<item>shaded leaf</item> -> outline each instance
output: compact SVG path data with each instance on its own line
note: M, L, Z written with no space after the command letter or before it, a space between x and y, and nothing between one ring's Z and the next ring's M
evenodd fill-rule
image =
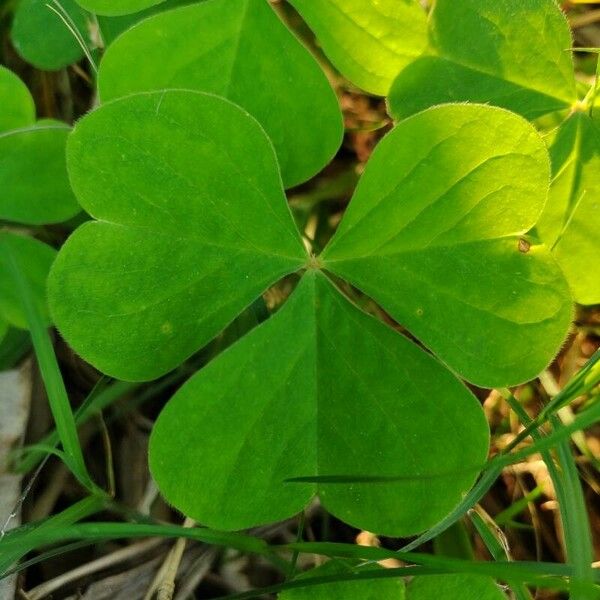
M0 117L0 132L29 126L35 122L35 107L33 99L27 87L15 73L0 65L0 100L1 104Z
M307 258L284 197L273 148L257 121L230 102L210 95L183 91L164 91L133 96L105 105L79 121L68 143L68 161L72 185L83 207L98 220L82 225L63 246L49 282L50 306L59 329L84 358L105 372L124 380L152 379L172 369L214 337L246 307L279 278L300 268Z
M25 128L0 133L0 188L3 192L0 196L0 219L35 225L65 221L78 213L80 209L71 189L66 169L65 148L70 127L61 122L46 120Z
M213 93L227 98L243 107L261 123L275 146L286 188L301 183L317 173L333 156L339 147L343 132L341 116L336 97L318 63L278 18L266 0L212 0L176 9L148 18L125 33L110 46L101 64L99 76L99 90L103 101L142 91L170 88L181 88Z
M489 103L506 108L532 119L547 113L567 108L577 100L572 59L569 49L572 45L568 23L554 0L460 0L437 0L430 19L430 50L399 73L389 93L389 107L395 118L404 118L436 104L461 101Z
M323 256L326 268L354 284L376 301L463 377L482 387L513 385L534 378L553 359L571 323L572 307L567 284L547 249L521 241L521 237L534 226L544 206L548 192L549 170L548 157L542 139L528 122L502 109L480 106L446 105L421 113L399 124L377 147L365 171L346 214Z
M450 511L472 484L487 455L489 431L478 401L449 371L413 343L349 303L321 273L308 272L280 311L237 343L189 380L166 406L155 425L150 442L150 469L166 499L186 514L207 525L222 529L241 529L290 517L304 508L316 492L329 511L351 525L388 535L405 536L424 530ZM403 480L385 483L315 484L285 482L292 477L312 475L403 476Z
M49 7L53 6L59 11L61 9L50 0L21 0L14 16L11 33L13 44L20 55L28 62L40 69L49 70L58 70L78 61L84 56L84 52L75 36L59 15ZM72 27L74 26L84 40L89 41L89 27L88 18L84 10L73 0L59 0L61 6L67 13Z
M417 0L385 0L376 2L360 0L290 0L291 4L295 7L315 33L326 55L346 78L368 92L385 96L397 74L425 50L428 44L426 15Z

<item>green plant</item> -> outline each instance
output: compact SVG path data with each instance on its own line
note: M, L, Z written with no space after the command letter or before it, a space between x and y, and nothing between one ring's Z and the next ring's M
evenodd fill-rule
M280 560L279 550L294 556L282 567L291 581L267 589L285 599L352 596L422 600L440 597L506 598L494 579L507 583L518 600L530 600L529 586L567 588L575 600L599 597L585 501L568 437L598 421L598 356L532 419L509 390L536 379L548 386L548 368L573 328L573 299L583 306L600 302L597 271L600 177L600 134L595 111L596 85L576 82L569 25L554 0L437 0L429 13L414 0L290 0L335 68L355 86L385 97L395 124L377 144L338 225L314 232L287 203L286 191L307 182L328 164L342 144L343 119L331 80L282 18L295 16L262 0L86 1L44 12L41 4L24 0L17 6L11 35L19 52L34 65L52 70L94 54L86 27L97 22L104 47L96 81L99 104L71 128L54 120L36 120L32 100L19 78L0 68L0 96L10 99L0 119L0 188L0 218L9 224L0 234L0 339L8 324L30 329L58 429L23 462L30 468L44 451L59 455L91 496L63 515L0 537L6 551L0 574L33 549L55 542L158 535L187 537ZM218 347L165 405L151 433L149 469L166 501L204 526L190 530L149 523L75 523L116 503L90 478L76 434L81 415L73 415L46 329L51 320L74 351L125 390L166 375L192 358L273 287L281 298L265 321L240 328L230 348ZM515 562L477 513L470 520L494 560L489 564L464 556L414 554L420 544L451 532L508 465L540 451L558 494L568 565ZM345 545L296 543L274 548L260 539L231 532L290 518L306 510L316 496L328 513L353 526L396 538L421 534L401 552ZM525 429L504 452L488 460L490 432L483 410L469 386L497 388ZM13 230L17 222L41 238L40 225L65 222L83 209L87 215L58 251ZM37 37L39 18L59 18L77 38L64 43ZM315 552L337 560L295 578L297 554ZM585 394L590 402L570 423L557 419L560 410ZM87 406L105 407L120 394L110 391L100 399L92 392ZM372 564L393 557L412 566L387 569ZM34 187L26 176L44 163ZM531 446L517 448L530 435Z
M80 210L69 185L66 171L65 150L66 139L70 128L65 124L52 121L36 121L33 99L20 79L4 67L0 67L0 94L7 100L0 118L0 187L2 191L0 198L0 219L21 224L39 224L64 220L75 215ZM55 250L40 241L9 231L0 231L0 339L6 334L9 325L27 329L27 320L15 279L15 269L27 279L32 295L32 299L46 324L50 323L47 312L45 296L46 279L55 254ZM36 177L32 176L42 161L44 168Z

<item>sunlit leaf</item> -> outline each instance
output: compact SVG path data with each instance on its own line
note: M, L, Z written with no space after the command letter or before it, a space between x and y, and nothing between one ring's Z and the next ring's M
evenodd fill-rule
M569 107L576 101L575 84L572 59L569 50L572 46L570 31L566 19L554 0L437 0L430 19L430 50L399 73L390 91L389 106L395 118L403 118L434 105L448 102L467 101L489 103L509 109L531 118Z
M366 2L362 0L290 0L315 33L322 48L334 65L353 83L367 91L375 94L386 95L394 79L399 72L426 49L428 42L426 14L417 0L382 0Z
M399 124L376 148L336 234L324 254L325 267L354 284L378 302L454 370L473 383L486 387L513 385L534 378L552 360L566 334L572 315L570 296L563 276L545 246L532 246L521 238L534 226L546 202L549 178L549 163L544 143L530 124L508 111L481 106L448 105L429 110Z
M576 300L582 304L600 303L600 278L596 267L600 253L600 239L598 235L600 228L600 132L598 120L578 111L562 124L551 147L553 178L549 199L538 226L539 233L546 244L554 247L554 253L568 280Z

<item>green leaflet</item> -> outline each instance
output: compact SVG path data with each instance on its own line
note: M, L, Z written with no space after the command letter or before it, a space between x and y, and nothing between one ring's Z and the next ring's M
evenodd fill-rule
M422 531L448 513L472 484L487 455L489 430L477 400L449 371L413 343L349 303L322 274L312 271L305 275L293 295L276 315L257 328L189 380L163 410L154 428L150 444L150 469L164 496L182 512L211 527L233 530L285 519L302 510L316 492L327 510L352 525L388 535L407 536ZM407 479L394 483L310 484L284 481L293 477L334 474L353 477L403 475ZM428 431L427 443L420 433Z
M24 128L0 133L0 188L3 192L0 196L0 219L35 225L65 221L78 213L80 209L69 184L65 161L65 147L70 127L63 123L46 120Z
M215 96L185 91L165 91L138 95L110 103L82 119L75 128L68 145L68 162L73 188L85 210L99 220L81 226L62 248L49 282L49 298L56 325L83 357L101 370L124 380L148 380L170 371L216 335L278 278L301 267L307 257L285 201L272 145L256 121L238 107Z
M524 246L520 238L534 226L544 206L548 190L549 164L544 144L532 126L518 116L500 109L481 106L447 105L426 111L399 124L376 148L340 226L322 257L326 268L362 289L461 376L482 387L514 385L533 378L546 367L564 338L571 321L572 311L569 291L558 267L544 246Z
M75 28L87 43L89 39L89 24L87 15L74 0L58 0L58 4L52 0L21 0L14 16L11 35L14 46L20 55L28 62L40 69L51 70L58 70L78 61L84 56L84 52L76 38L62 19L50 6L62 13L61 7L65 10L70 21L70 26Z
M125 33L109 47L101 64L99 76L99 91L103 101L128 95L136 92L169 88L191 89L216 94L227 98L243 107L261 123L275 146L285 186L289 187L303 182L318 172L333 156L340 145L343 132L341 115L335 95L317 62L278 18L266 0L211 0L201 3L168 11L146 19Z
M46 278L56 252L47 245L32 238L11 233L4 231L0 231L0 320L20 328L27 328L27 322L19 295L19 287L13 277L14 265L20 271L27 280L34 300L37 304L41 313L49 323L46 305Z
M453 575L437 575L415 578L408 586L406 596L408 600L507 600L506 596L492 579L485 576L461 574Z
M396 75L425 50L428 44L426 15L417 0L389 0L364 2L364 0L290 0L291 4L296 8L315 33L326 55L346 78L368 92L386 96Z
M35 122L35 106L31 95L26 85L22 82L20 78L5 67L0 66L0 97L1 101L0 118L0 133L11 129L15 129L29 126Z
M339 600L343 599L362 600L404 600L405 596L404 581L400 578L386 580L370 580L342 581L302 588L289 589L279 594L279 600ZM353 572L352 566L341 561L335 559L302 574L295 581L314 578L333 576L341 574L349 574ZM378 564L368 568L379 570L383 569ZM364 567L360 570L365 571Z
M430 50L399 73L389 93L389 107L395 118L403 118L436 104L461 101L488 102L514 111L532 119L541 115L566 108L576 101L575 82L571 54L568 50L572 45L568 24L554 0L457 0L437 0L430 19Z
M553 180L548 203L538 224L539 235L549 246L553 246L554 254L568 280L575 298L580 304L591 304L600 303L600 279L595 267L599 253L598 231L600 231L600 133L598 121L583 113L577 112L561 125L550 149L552 161Z
M138 12L155 5L160 4L166 0L76 0L81 6L89 11L99 15L112 16L116 16L125 15Z

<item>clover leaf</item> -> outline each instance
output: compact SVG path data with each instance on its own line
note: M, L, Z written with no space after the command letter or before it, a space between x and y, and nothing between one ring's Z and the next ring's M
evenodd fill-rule
M600 279L592 266L598 257L598 242L597 233L600 229L600 125L596 116L591 117L581 112L575 112L559 128L550 150L552 161L553 178L549 200L538 226L539 234L546 244L553 247L555 256L566 275L576 300L582 304L600 303Z
M101 63L98 82L101 99L105 101L138 92L170 88L183 88L213 93L227 98L243 107L261 123L275 146L285 187L289 187L304 182L318 172L332 157L340 145L343 132L341 115L335 95L317 62L281 21L266 0L214 0L168 11L148 18L126 32L110 45ZM266 86L270 93L263 93Z
M64 221L78 213L80 209L71 189L66 169L65 148L70 127L64 123L47 119L36 122L33 98L25 85L17 76L7 69L0 67L0 101L4 109L0 117L0 190L0 219L25 224L37 225Z
M600 303L599 279L589 266L598 252L597 236L598 208L597 158L600 152L597 118L584 114L590 94L585 102L577 103L576 84L570 48L572 44L569 25L555 0L534 0L525 3L518 0L469 0L462 2L440 0L434 4L429 21L429 48L401 69L389 92L388 105L393 117L403 118L440 103L460 101L483 102L510 109L531 119L574 106L575 111L561 126L553 147L553 189L538 229L543 241L550 247L565 273L575 299L582 304ZM362 70L373 76L392 48L405 47L407 56L420 50L418 40L402 35L404 30L413 26L413 21L403 12L405 5L383 24L379 19L382 11L379 6L355 13L351 4L339 6L334 0L293 0L321 42L332 61L353 81L367 90L376 91ZM357 36L365 34L371 41L368 53L362 53L363 44L356 43ZM351 57L351 64L343 63Z
M449 369L412 342L354 306L324 273L340 275L364 290L461 375L481 385L509 385L532 377L553 358L571 322L571 302L566 284L548 251L521 238L540 215L548 189L549 160L540 137L526 121L504 110L482 106L450 105L431 109L398 125L376 149L336 235L321 257L308 256L287 206L272 145L254 118L227 100L198 92L165 90L129 96L102 106L78 123L68 143L68 163L73 187L84 208L98 220L81 226L62 248L49 277L49 297L54 321L74 349L104 372L123 379L151 379L173 368L212 338L261 293L285 274L300 273L301 282L280 310L189 380L169 403L157 421L151 440L150 467L166 499L199 521L222 529L237 529L288 517L301 510L316 493L331 512L353 525L393 535L409 535L429 527L457 504L486 457L489 431L478 402ZM337 480L315 483L315 476L350 478L354 483ZM378 485L360 479L366 475L383 478Z
M36 225L66 221L79 212L80 208L71 190L66 169L65 150L67 138L71 128L64 123L51 120L42 120L31 126L0 133L0 188L3 192L0 196L0 219L16 222Z
M326 268L360 288L406 327L451 368L471 382L484 387L512 385L533 379L546 365L566 335L572 313L570 295L563 276L546 247L532 245L521 237L537 223L546 201L550 175L548 155L541 137L528 122L505 110L476 106L447 105L423 112L419 116L401 124L379 144L364 173L343 220L323 255Z
M4 67L0 66L0 98L2 98L2 109L0 112L0 132L29 126L35 122L35 107L33 99L28 89L18 76L8 69Z
M316 493L329 512L355 526L392 535L409 535L422 531L446 515L470 487L487 453L489 433L483 412L470 392L445 368L411 342L349 303L322 274L314 271L306 275L281 310L190 379L171 400L156 422L150 445L150 469L163 494L176 508L213 527L233 530L284 519L301 511ZM336 473L349 478L403 476L405 480L393 483L283 483L288 479L310 475L324 476ZM432 436L424 447L423 430ZM450 428L457 436L442 436Z
M85 210L99 220L80 227L61 250L49 288L54 317L67 338L87 360L105 372L122 379L144 380L154 378L172 369L215 336L247 306L283 275L298 270L306 260L306 253L286 205L273 147L255 119L231 103L212 96L193 92L165 91L138 95L107 104L78 122L67 148L72 187Z
M428 45L427 32L427 20L425 12L417 0L386 0L375 2L366 2L359 0L289 0L298 11L315 33L326 55L345 77L364 90L375 94L386 95L396 75L406 66L425 51Z
M85 43L90 45L88 14L73 0L61 0L55 4L51 1L45 0L20 0L14 16L11 32L12 41L18 53L29 63L41 69L48 70L58 70L80 60L84 55L84 51L71 28L75 29ZM64 24L63 17L68 20L69 25ZM56 12L51 7L56 8Z
M70 128L65 124L47 120L36 123L34 102L26 86L17 76L7 69L0 67L0 102L3 108L0 121L0 219L25 224L40 224L61 221L74 215L80 210L69 186L64 155L66 140ZM21 301L19 276L25 278L29 293L41 316L49 324L48 310L46 306L46 279L56 253L52 248L35 239L0 229L0 339L6 334L9 325L20 328L27 328L27 320Z
M565 17L554 0L457 0L437 0L430 16L430 49L400 72L389 93L389 107L394 117L403 118L439 103L460 101L487 102L509 109L531 118L569 107L577 100L572 57L568 51L572 46L570 30Z

